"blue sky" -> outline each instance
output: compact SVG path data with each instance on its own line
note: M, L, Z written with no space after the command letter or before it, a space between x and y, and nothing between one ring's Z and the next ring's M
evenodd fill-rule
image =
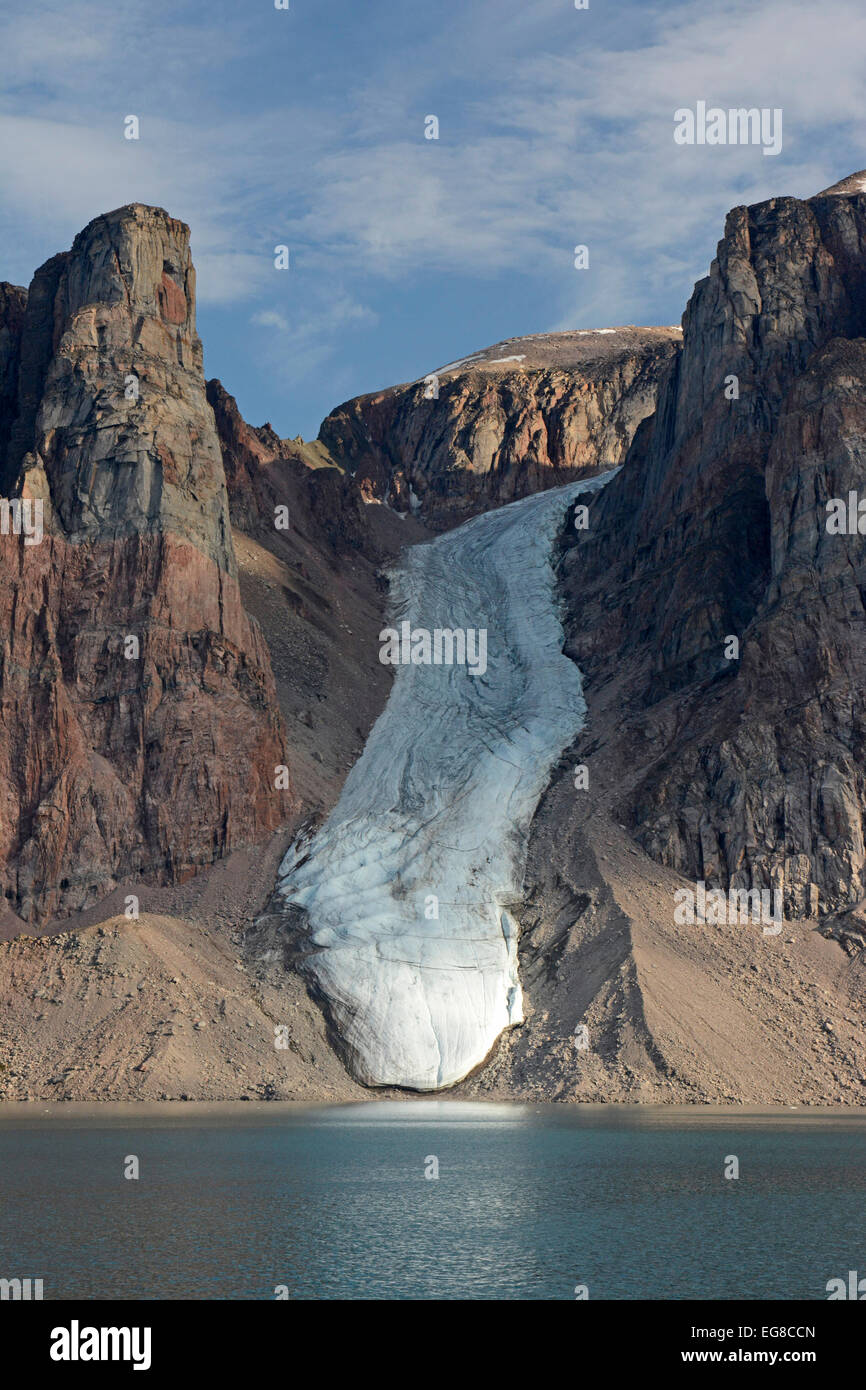
M566 327L677 323L694 280L707 271L729 207L779 194L807 196L866 164L866 7L858 0L731 0L727 4L592 0L586 12L563 0L298 0L285 13L268 0L153 0L130 6L118 0L5 0L0 23L0 277L21 283L95 215L130 201L159 204L191 225L206 373L220 377L252 424L269 419L280 434L313 437L324 414L351 395L413 378L505 337ZM785 143L779 157L765 157L759 147L680 147L673 142L673 112L700 99L723 106L782 107ZM292 247L292 270L275 271L272 248L280 242ZM573 246L590 246L590 269L574 270ZM441 122L438 142L424 139L424 118L433 113ZM140 117L140 141L122 138L127 114Z

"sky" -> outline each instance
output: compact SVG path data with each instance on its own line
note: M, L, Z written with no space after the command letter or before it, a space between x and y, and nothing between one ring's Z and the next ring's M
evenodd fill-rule
M418 377L492 343L521 334L625 324L678 324L693 283L708 271L729 207L780 195L809 196L866 164L866 9L861 0L660 0L593 0L581 11L569 0L291 0L287 11L266 0L4 0L0 23L0 278L22 284L96 215L132 201L159 205L191 226L206 374L220 377L251 424L269 420L280 435L313 438L327 412L353 395ZM674 142L674 112L697 104L783 109L783 151L767 157L757 145L681 145ZM291 269L275 270L274 247L290 247ZM140 140L124 139L125 116L139 117ZM589 267L575 269L574 246L589 247ZM436 115L439 140L425 139L425 120Z

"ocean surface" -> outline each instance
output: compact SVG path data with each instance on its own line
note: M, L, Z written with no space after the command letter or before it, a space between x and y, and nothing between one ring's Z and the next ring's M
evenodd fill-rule
M626 1107L578 1107L423 1100L334 1107L245 1106L77 1107L0 1106L0 1278L42 1278L45 1299L274 1299L279 1287L292 1299L571 1299L585 1285L590 1299L827 1299L826 1281L866 1267L866 1119L809 1110L770 1113ZM739 1178L724 1178L732 1157L738 1160ZM135 1156L140 1177L124 1177Z

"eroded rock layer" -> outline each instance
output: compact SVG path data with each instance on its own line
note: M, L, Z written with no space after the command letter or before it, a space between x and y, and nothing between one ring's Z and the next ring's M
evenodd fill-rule
M659 378L680 347L679 328L625 328L541 334L512 339L441 368L418 381L350 400L333 411L322 424L318 442L357 478L368 499L387 502L401 511L415 510L430 524L449 525L479 511L612 468L623 461L638 424L655 409Z

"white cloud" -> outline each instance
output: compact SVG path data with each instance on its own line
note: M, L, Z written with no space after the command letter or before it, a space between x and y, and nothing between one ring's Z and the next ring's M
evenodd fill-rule
M855 0L734 0L723 8L649 3L606 13L604 25L558 0L482 0L452 7L427 29L423 45L408 44L402 32L345 86L330 78L309 110L298 104L291 87L237 90L233 65L256 54L263 35L244 10L153 0L146 9L104 0L50 0L36 9L18 0L19 12L0 15L0 42L6 55L0 109L3 275L26 283L34 262L70 244L72 235L95 215L129 201L155 202L190 223L202 304L245 303L254 325L284 335L293 370L312 371L349 330L376 322L363 301L420 275L529 277L560 303L559 326L644 320L645 305L655 299L679 302L709 263L727 207L787 191L804 197L849 172L860 137L866 10ZM758 148L684 148L673 145L673 111L700 98L714 103L783 106L785 149L780 159L765 159ZM301 303L255 309L273 288L273 246L290 243L307 280ZM580 241L591 248L591 273L573 271L571 248ZM131 111L141 116L142 140L124 141L121 121ZM440 116L441 140L423 139L424 115ZM351 57L335 42L334 55L351 74Z
M262 327L273 328L285 333L290 332L290 326L288 321L284 315L272 310L266 310L255 313L250 320L254 324Z

